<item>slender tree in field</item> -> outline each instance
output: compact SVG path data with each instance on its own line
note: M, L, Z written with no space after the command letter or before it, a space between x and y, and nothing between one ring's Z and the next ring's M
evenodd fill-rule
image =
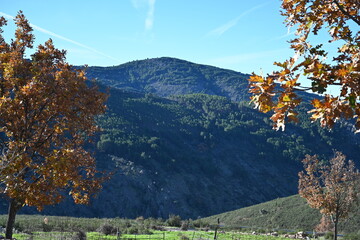
M271 118L274 123L274 129L284 129L286 121L298 121L296 107L303 101L297 96L298 91L310 90L315 93L325 94L323 99L316 99L312 101L313 108L310 112L312 121L319 120L322 126L332 127L336 121L342 118L348 119L355 118L355 131L360 132L360 4L360 0L282 0L282 15L286 17L285 23L289 27L296 27L296 37L290 41L290 47L294 52L294 56L283 62L274 63L281 69L266 77L260 76L255 74L249 78L252 100L255 104L256 108L263 112L273 111L274 113ZM330 40L322 44L316 45L312 43L318 34L327 34ZM339 95L335 96L328 94L328 88L336 85L339 89ZM300 83L301 76L310 80L311 87L303 87ZM333 57L329 59L329 52L333 49L337 49L332 53ZM280 87L276 87L278 83Z
M13 226L17 211L24 206L35 206L40 210L46 205L56 204L63 199L65 191L69 193L77 203L87 203L90 197L101 188L102 179L95 167L94 157L82 147L89 137L97 130L95 123L95 117L104 112L106 96L88 83L83 71L76 70L65 61L65 51L61 51L55 48L51 40L39 46L30 58L26 58L25 52L33 47L34 38L31 27L21 11L14 20L17 26L14 39L7 44L1 34L2 28L6 23L5 18L0 18L0 154L0 194L6 197L9 201L9 212L6 230L6 238L11 239Z
M347 217L358 197L357 188L359 188L359 173L355 168L354 164L351 160L347 161L345 155L339 152L335 152L335 156L330 160L328 165L321 163L316 156L311 156L307 155L303 162L305 171L299 172L299 192L300 196L306 199L311 208L319 209L322 214L329 216L334 225L334 239L337 239L339 221Z

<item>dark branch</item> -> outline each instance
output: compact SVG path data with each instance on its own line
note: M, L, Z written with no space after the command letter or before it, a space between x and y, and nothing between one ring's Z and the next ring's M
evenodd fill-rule
M349 13L342 7L344 6L341 6L337 0L333 0L333 1L344 15L348 16L348 17L360 26L360 21Z

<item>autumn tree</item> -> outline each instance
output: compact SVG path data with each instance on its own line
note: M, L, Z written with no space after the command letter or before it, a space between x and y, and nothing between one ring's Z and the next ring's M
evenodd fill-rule
M339 221L347 217L358 197L357 190L358 187L359 173L355 168L354 164L351 160L347 161L345 155L339 152L335 152L335 156L329 160L329 164L325 164L318 159L316 155L313 156L307 155L303 162L305 171L299 172L299 192L300 196L306 199L311 208L319 209L322 214L329 216L334 226L334 239L337 240L338 226Z
M312 120L319 120L322 126L332 127L336 121L342 118L348 119L355 118L355 131L360 132L360 33L360 0L282 0L282 15L286 17L285 23L289 27L296 27L296 37L290 41L290 48L294 51L294 55L284 62L273 63L281 69L265 77L254 74L250 79L250 90L255 107L263 112L273 111L274 113L271 118L274 123L274 129L284 129L286 121L298 121L296 107L303 101L298 95L298 91L311 91L318 94L324 94L323 98L315 98L312 102L313 109L310 111ZM320 34L329 35L329 42L317 45L311 43ZM327 93L331 85L339 88L339 95L334 96ZM311 87L305 87L299 83L302 78L310 79ZM329 60L330 52L333 57ZM331 49L337 49L333 53Z
M94 84L88 82L83 71L75 69L65 61L65 51L61 51L55 48L51 39L43 45L39 45L30 57L26 57L27 52L33 49L34 36L31 27L21 11L14 20L17 26L14 39L7 43L1 34L3 26L7 23L4 17L0 18L0 148L0 194L6 197L9 201L9 212L6 230L6 238L11 239L13 226L17 211L24 206L35 206L40 211L45 205L56 204L64 198L65 191L69 193L76 203L87 203L90 197L100 189L102 179L95 167L95 161L89 152L84 149L84 143L88 142L89 138L97 129L95 122L95 117L104 112L106 95L98 91Z
M323 214L320 220L320 222L316 227L315 225L314 231L319 232L323 232L321 233L332 231L334 231L333 227L333 223L330 218L329 216Z

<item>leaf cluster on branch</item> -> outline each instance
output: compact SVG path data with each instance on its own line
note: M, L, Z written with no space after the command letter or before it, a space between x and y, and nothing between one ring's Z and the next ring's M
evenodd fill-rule
M263 112L275 111L271 118L274 123L274 128L284 130L286 121L298 122L296 108L303 100L298 96L297 91L311 91L318 94L325 94L323 98L317 98L312 101L313 109L309 111L313 121L319 120L322 126L332 127L336 121L342 118L349 119L356 118L355 126L356 132L360 132L360 32L360 0L282 0L282 15L286 17L286 26L291 27L297 27L296 38L290 41L290 47L294 52L294 56L281 63L276 61L275 65L282 69L265 77L254 74L249 78L251 98L256 108ZM321 33L323 29L327 30L330 38L329 43L313 45L310 38ZM338 97L327 94L330 86L336 86L340 89ZM302 87L299 81L303 75L311 82L311 87ZM334 57L330 60L329 55L330 49L338 44L342 45L337 50Z

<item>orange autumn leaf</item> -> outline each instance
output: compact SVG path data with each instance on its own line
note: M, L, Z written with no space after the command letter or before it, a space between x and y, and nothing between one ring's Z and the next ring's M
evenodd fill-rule
M286 17L285 24L290 28L296 28L296 37L290 41L290 49L294 50L294 55L287 60L273 63L281 69L271 74L271 79L276 79L279 86L276 90L265 88L264 84L268 78L250 77L250 90L252 102L257 106L265 105L270 106L275 114L285 109L276 107L277 103L270 105L260 101L270 101L265 98L255 98L255 96L270 94L277 96L278 102L286 105L287 111L292 111L299 105L296 101L302 102L300 98L292 97L292 93L300 91L311 91L318 94L326 94L330 86L336 86L340 88L340 96L330 96L329 100L341 97L333 101L312 101L314 109L310 111L312 120L318 120L323 127L331 127L341 118L359 120L360 100L360 44L360 5L358 0L336 0L332 1L322 0L315 1L305 0L282 0L282 15ZM331 40L328 44L315 45L317 35L321 29L328 30L328 34ZM281 124L282 130L286 120L294 120L284 117L287 115L282 114L275 116L274 129L280 129L276 124ZM303 87L298 80L300 76L306 76L310 83ZM355 124L355 132L360 132L360 124ZM327 61L330 51L332 56L332 61ZM337 48L337 52L333 52L333 48Z

